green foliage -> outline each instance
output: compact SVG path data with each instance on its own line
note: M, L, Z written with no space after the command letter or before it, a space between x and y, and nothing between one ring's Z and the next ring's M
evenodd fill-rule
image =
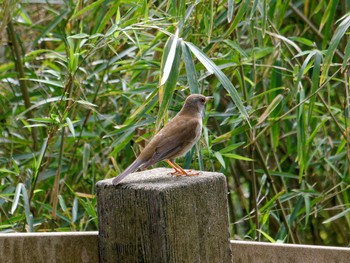
M215 97L206 110L202 140L181 162L186 167L224 172L228 179L231 233L246 239L346 246L350 243L350 189L349 66L350 48L348 35L350 26L349 1L257 1L122 1L101 0L97 1L65 1L61 4L29 4L5 5L0 13L8 28L2 32L0 76L0 179L0 231L36 231L97 230L97 221L94 185L99 180L115 176L129 165L155 132L179 110L185 97L191 93L201 93Z

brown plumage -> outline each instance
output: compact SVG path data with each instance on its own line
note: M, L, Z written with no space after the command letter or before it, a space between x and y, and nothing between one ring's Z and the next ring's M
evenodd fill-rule
M165 160L175 170L174 175L195 175L185 171L178 165L174 162L175 158L183 155L188 152L199 139L201 135L202 127L202 113L205 103L212 97L206 97L199 94L192 94L186 98L186 100L182 108L178 114L158 132L140 154L135 161L118 176L113 179L112 183L116 185L129 174L139 169L143 169L156 163Z

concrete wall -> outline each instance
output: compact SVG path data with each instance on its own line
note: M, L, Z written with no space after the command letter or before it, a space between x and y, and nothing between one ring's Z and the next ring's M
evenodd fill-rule
M66 233L30 233L0 234L0 263L59 263L57 262L66 263L94 263L98 262L98 232L70 232ZM303 245L275 244L260 242L236 241L231 241L232 250L234 263L289 263L293 262L304 263L311 263L350 262L350 248L315 246Z

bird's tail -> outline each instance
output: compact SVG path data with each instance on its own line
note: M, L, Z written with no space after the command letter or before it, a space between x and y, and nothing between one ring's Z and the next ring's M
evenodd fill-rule
M119 175L112 180L112 184L116 185L120 183L126 176L135 171L139 168L142 163L142 161L137 159L128 167Z

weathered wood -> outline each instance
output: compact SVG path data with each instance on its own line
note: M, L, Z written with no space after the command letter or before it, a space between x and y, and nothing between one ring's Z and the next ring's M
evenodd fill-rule
M56 233L50 232L44 233L22 233L0 234L0 263L26 263L30 262L41 263L94 263L98 262L97 232L58 232Z
M243 241L231 240L233 254L234 258L232 262L245 263L294 263L298 262L307 263L333 263L337 262L341 263L350 262L350 249L346 247L323 246L307 245L284 244L278 243L272 243L249 241Z
M116 186L112 185L110 179L97 182L97 194L99 221L99 244L100 262L148 262L152 263L161 262L204 262L217 263L231 262L231 251L229 239L229 224L228 220L226 178L223 174L218 173L202 172L199 176L185 177L174 177L170 175L171 169L158 168L129 175L121 184Z
M31 262L38 262L85 263L98 263L98 231L91 231L89 232L57 232L35 233L20 233L0 234L0 262L12 263ZM261 242L231 240L231 246L233 254L233 258L232 262L252 263L291 263L296 262L311 263L348 262L350 257L350 248L346 247L323 246L307 245L299 245Z

